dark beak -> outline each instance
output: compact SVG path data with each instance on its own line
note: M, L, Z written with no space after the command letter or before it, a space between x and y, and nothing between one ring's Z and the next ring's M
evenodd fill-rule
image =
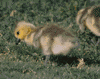
M22 40L18 39L17 38L16 45L18 45L18 43Z

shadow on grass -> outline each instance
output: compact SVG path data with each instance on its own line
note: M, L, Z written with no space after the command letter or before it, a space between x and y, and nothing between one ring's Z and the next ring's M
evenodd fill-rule
M72 57L60 55L58 56L51 55L50 59L51 63L53 62L57 63L57 66L64 66L65 64L69 64L71 66L73 65L76 66L79 64L78 58L79 59L78 57ZM84 61L86 65L91 66L92 64L95 65L99 65L100 61L97 61L96 59L96 61L92 59L84 58ZM45 56L43 56L43 57L45 61ZM80 59L81 59L82 58L80 58Z
M76 57L72 57L60 55L54 56L56 55L51 55L50 58L51 64L53 62L57 63L57 66L63 66L68 63L68 64L72 66L74 64L78 63L78 59L77 61L78 58ZM43 56L44 61L45 60L45 56Z

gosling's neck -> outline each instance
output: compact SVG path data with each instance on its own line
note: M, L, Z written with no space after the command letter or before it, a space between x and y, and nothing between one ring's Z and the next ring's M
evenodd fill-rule
M34 32L30 32L25 38L24 41L29 45L33 45L33 40L35 32L34 34Z

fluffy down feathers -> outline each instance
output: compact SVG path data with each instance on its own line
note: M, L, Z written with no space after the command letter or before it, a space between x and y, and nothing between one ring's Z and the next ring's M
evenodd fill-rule
M36 27L33 25L29 23L30 24L26 23L25 24L22 22L23 23L19 22L16 27L14 33L16 38L20 39L21 40L25 40L23 41L30 45L32 45L36 48L39 49L37 48L41 48L43 52L44 55L46 55L46 63L49 58L51 54L57 55L61 54L63 55L67 55L68 53L71 49L79 46L79 43L77 39L72 33L67 31L62 28L61 28L54 24L50 24L46 25L43 27Z
M81 9L78 13L76 18L76 22L79 26L81 31L84 32L85 27L88 27L86 28L91 29L89 30L95 34L95 35L100 36L100 6L91 6L93 7L88 7L84 9Z
M97 36L100 36L100 5L96 6L95 6L84 8L86 9L82 9L77 13L76 20L77 25L78 24L81 31L82 32L84 32L85 28L87 27L91 32Z

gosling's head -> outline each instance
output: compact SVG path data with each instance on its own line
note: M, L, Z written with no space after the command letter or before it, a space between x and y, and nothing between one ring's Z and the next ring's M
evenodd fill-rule
M26 21L22 21L18 23L15 28L14 33L14 34L17 39L16 45L17 44L21 41L19 40L24 40L29 33L30 35L30 31L31 32L34 30L35 26L33 24L25 22Z

